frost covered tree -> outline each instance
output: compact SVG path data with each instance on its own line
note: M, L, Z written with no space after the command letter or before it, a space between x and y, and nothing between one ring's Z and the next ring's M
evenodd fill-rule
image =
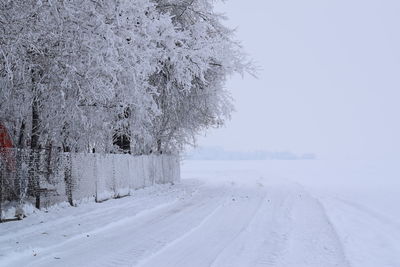
M1 3L1 64L1 92L4 100L0 108L2 115L14 131L18 132L17 125L28 125L31 130L28 134L32 148L37 148L49 140L53 140L60 145L81 149L88 144L99 146L103 150L109 147L113 132L121 128L118 124L118 113L129 107L131 111L131 131L140 135L145 119L149 120L147 113L154 108L151 97L151 89L147 84L148 74L156 69L157 48L152 37L160 38L156 22L161 17L148 1L77 1L11 1Z
M209 127L219 127L229 117L233 108L230 95L223 87L226 77L236 72L241 73L251 70L251 65L246 59L239 44L234 39L233 31L222 25L223 16L214 12L213 1L207 0L156 0L158 9L165 14L169 14L176 29L176 38L165 42L166 54L161 60L162 68L150 78L152 82L157 88L158 94L154 97L157 105L161 111L159 116L155 116L152 124L153 144L153 149L159 152L181 150L184 144L193 144L196 135L202 130Z
M28 145L34 149L50 146L62 147L66 151L88 151L95 148L96 152L107 152L133 149L133 153L174 152L181 150L185 144L192 143L196 134L204 128L222 125L232 109L229 93L222 88L227 75L247 70L248 66L239 46L233 39L233 32L221 24L222 17L213 12L212 0L177 1L161 0L100 0L96 1L76 0L55 0L29 1L0 1L0 117L11 131L15 143L22 147Z

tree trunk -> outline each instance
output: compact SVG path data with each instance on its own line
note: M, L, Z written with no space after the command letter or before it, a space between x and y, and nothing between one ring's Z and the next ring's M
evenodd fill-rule
M38 149L39 147L39 122L40 124L39 117L39 104L37 99L34 99L33 103L32 104L32 123L31 142L31 149Z
M161 139L158 139L157 142L157 152L160 154L162 154L162 143Z
M34 95L32 105L32 118L31 141L31 150L30 161L29 163L31 172L29 182L30 186L29 187L31 192L34 196L36 200L35 203L36 208L40 209L40 193L39 189L40 185L38 172L39 146L40 121L39 110L39 99L38 92L36 92L36 85L37 81L42 74L40 71L31 70L32 78L32 82L33 86L32 90Z
M26 180L27 179L24 167L23 166L23 155L24 151L22 149L24 148L25 140L25 121L23 120L20 127L17 146L16 153L16 177L14 185L16 189L16 194L17 198L18 206L17 210L22 210L22 205L24 200Z
M48 141L48 143L46 147L46 165L47 163L46 170L46 174L45 172L47 182L50 184L51 184L51 179L50 179L53 172L52 167L52 151L53 153L52 142L50 141Z
M70 147L66 144L66 140L63 145L63 150L64 152L63 159L65 163L64 168L64 176L65 188L68 201L71 206L73 206L73 197L72 193L73 189L72 172L71 153Z
M38 171L39 141L39 123L40 125L39 116L39 102L35 97L32 104L32 121L31 144L31 150L30 163L31 165L30 186L33 190L33 194L36 200L35 203L35 207L40 210L40 194L39 187L40 187Z
M17 146L18 148L22 148L24 147L25 135L25 130L26 124L25 126L25 121L23 120L21 124L21 125L19 133L18 141Z

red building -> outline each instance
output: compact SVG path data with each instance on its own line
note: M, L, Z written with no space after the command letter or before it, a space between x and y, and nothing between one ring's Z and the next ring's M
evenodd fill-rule
M14 151L12 150L13 146L14 148L12 140L9 134L8 133L7 129L0 121L0 160L1 160L6 163L6 167L7 166L9 170L15 170L15 162Z

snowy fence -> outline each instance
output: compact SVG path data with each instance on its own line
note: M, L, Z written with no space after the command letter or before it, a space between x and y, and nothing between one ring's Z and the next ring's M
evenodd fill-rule
M68 154L68 161L71 166L71 190L73 199L80 199L93 198L99 202L112 198L127 196L133 190L156 184L160 184L172 182L179 180L180 174L178 157L169 155L132 156L120 154Z
M51 149L37 151L12 149L4 150L0 150L0 215L4 215L6 210L14 209L17 215L20 211L15 209L26 203L33 203L37 208L50 206L58 203L67 201L72 205L82 200L91 200L99 202L112 198L116 198L130 195L134 190L155 184L170 183L180 180L180 172L179 157L172 155L157 155L135 156L124 154L106 154L64 153Z

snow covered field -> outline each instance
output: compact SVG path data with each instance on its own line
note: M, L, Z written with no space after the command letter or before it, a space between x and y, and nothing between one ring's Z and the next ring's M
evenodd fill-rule
M22 221L0 224L0 266L224 266L400 266L400 173L394 162L365 162L360 161L332 162L314 160L310 161L185 161L182 167L182 183L175 185L163 185L136 191L135 195L98 204L94 203L83 204L76 208L56 206L47 213L43 211L34 214Z

